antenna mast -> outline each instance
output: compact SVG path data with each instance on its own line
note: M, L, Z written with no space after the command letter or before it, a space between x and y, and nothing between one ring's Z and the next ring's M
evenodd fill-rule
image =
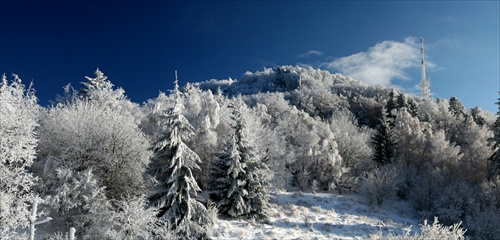
M421 72L422 78L419 85L420 87L421 92L420 95L423 99L431 99L432 97L430 91L430 82L426 77L425 65L424 58L424 48L423 37L420 38L421 48Z

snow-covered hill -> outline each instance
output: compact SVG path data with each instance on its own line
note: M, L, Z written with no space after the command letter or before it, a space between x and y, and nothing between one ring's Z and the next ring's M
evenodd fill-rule
M371 234L377 234L381 232L384 236L391 232L395 234L403 234L405 229L411 228L412 232L417 231L420 219L415 211L406 201L388 201L379 207L370 207L363 203L363 199L356 195L340 195L327 193L275 192L271 196L270 224L264 224L256 222L240 220L227 220L219 219L214 226L214 238L219 239L366 239Z

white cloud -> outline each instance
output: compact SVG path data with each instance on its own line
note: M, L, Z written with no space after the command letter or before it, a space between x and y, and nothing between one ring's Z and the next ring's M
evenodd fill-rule
M338 71L343 74L351 76L356 79L372 85L378 85L389 86L393 80L398 79L406 80L410 79L404 70L420 66L420 50L418 40L412 37L407 37L404 42L388 41L383 41L368 49L368 51L354 54L346 57L338 58L322 64L326 68Z
M315 50L310 50L297 56L297 58L309 58L315 56L320 56L324 54L323 52Z

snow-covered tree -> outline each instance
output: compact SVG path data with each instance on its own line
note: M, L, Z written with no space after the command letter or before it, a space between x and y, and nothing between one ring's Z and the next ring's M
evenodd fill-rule
M58 103L48 108L41 116L39 154L34 170L34 172L43 179L38 186L42 195L49 195L55 186L48 184L52 177L56 176L55 170L59 168L65 168L78 173L92 168L100 187L105 187L106 197L113 199L120 199L126 196L136 196L144 194L146 190L145 182L145 173L151 154L149 147L149 141L137 126L140 115L136 104L127 99L122 89L113 90L112 85L100 71L96 71L97 78L102 78L106 84L89 84L97 80L89 78L88 86L98 85L102 87L89 87L85 96L70 92L69 87L66 88L66 97Z
M268 169L265 163L260 160L257 156L251 142L249 142L246 121L241 114L241 109L242 101L239 97L234 104L230 106L232 109L232 122L233 133L230 139L226 144L223 152L216 154L217 158L213 163L212 170L214 190L211 197L221 213L234 218L254 218L263 220L267 219L266 212L269 206L268 201L267 185L265 179L265 173Z
M359 127L353 113L346 111L339 111L334 114L331 120L330 127L335 137L339 153L343 160L345 166L351 170L349 171L357 177L362 172L370 169L374 166L372 161L373 152L370 142L370 138L374 132L367 127Z
M449 99L449 111L454 115L458 117L458 116L462 116L466 114L465 108L457 97L454 96Z
M321 173L319 179L326 190L332 190L339 189L340 184L342 176L349 170L345 165L341 156L339 153L337 144L334 137L334 134L330 132L327 137L321 141L320 146L320 155L316 156L318 163L317 168L318 166L321 170L317 171Z
M487 144L488 140L494 136L493 132L486 126L480 126L474 122L471 116L466 116L456 134L458 137L459 141L457 141L460 146L463 157L460 163L465 171L461 171L463 178L470 182L480 183L487 178L492 166L491 161L487 160L495 152Z
M398 105L398 98L400 95L397 91L397 90L393 88L389 90L388 97L385 107L386 112L385 113L389 118L393 118L396 117L392 114L393 110L398 109L399 106Z
M396 111L394 131L394 136L397 146L397 160L406 164L410 164L420 162L428 158L429 150L426 144L425 131L432 131L430 125L426 123L421 123L418 118L412 117L405 107L400 109L401 110Z
M253 142L258 158L265 162L272 174L269 187L276 189L285 189L291 186L292 175L290 167L295 160L295 152L296 148L287 141L291 134L289 128L292 123L288 121L292 114L298 110L294 107L290 106L289 102L285 100L283 93L260 93L249 96L242 96L248 108L243 106L242 113L245 117L248 128L253 130L249 132L249 138Z
M282 132L282 129L276 127L272 121L272 115L268 114L268 106L260 103L247 111L247 128L253 130L249 132L249 138L254 144L256 154L259 159L266 164L270 171L267 170L266 179L269 183L268 187L274 189L285 189L290 186L291 182L292 176L289 166L294 161L294 152L291 146L287 145L285 138L286 134Z
M493 137L489 139L491 146L494 151L494 152L489 158L490 164L491 166L489 170L488 179L490 179L491 180L493 175L500 171L500 97L496 103L497 104L499 109L497 113L497 118L492 128L493 132Z
M458 128L459 122L458 117L452 114L449 110L450 106L448 100L444 99L438 99L435 101L423 101L419 103L418 108L419 118L421 122L427 122L431 124L433 131L443 130L446 136L446 138L452 142L456 142L456 132ZM462 118L462 116L459 117Z
M194 126L194 135L188 140L187 144L200 156L201 162L199 165L201 170L192 172L203 190L210 188L208 184L210 176L210 166L213 155L211 154L218 144L218 135L217 131L220 121L220 106L210 90L206 91L202 91L198 88L194 87L189 87L190 89L186 95L185 108L183 109L183 113L191 124Z
M413 99L412 97L408 97L405 93L402 93L397 96L397 107L398 109L405 108L410 113L412 117L416 117L417 115L417 107L416 103Z
M199 168L200 157L184 143L194 135L193 128L189 122L181 113L182 108L184 107L178 87L177 78L175 82L175 87L171 94L174 96L175 102L173 108L162 110L160 117L164 130L153 144L153 159L151 170L156 177L158 181L149 199L152 205L160 209L158 216L166 220L172 230L180 231L179 233L182 237L196 239L208 237L208 227L205 226L210 223L207 210L203 204L196 200L197 193L201 190L193 176L192 171Z
M86 99L79 99L65 104L59 104L50 108L41 118L39 150L40 150L37 173L44 178L53 174L52 170L59 167L71 169L78 172L83 171L92 167L101 186L106 187L106 195L111 198L118 199L125 195L132 195L144 193L145 189L144 175L151 153L148 140L138 127L133 116L128 110L113 108L95 101L90 101Z
M31 201L36 197L32 189L35 179L28 169L32 166L36 153L36 148L38 139L35 133L35 129L38 124L39 107L37 104L37 99L34 94L34 91L30 86L27 90L17 75L14 75L14 79L9 83L4 74L0 83L0 239L6 239L12 237L17 227L27 227L29 222L27 218Z
M348 104L345 98L341 95L334 94L327 89L304 89L297 91L291 92L288 98L291 104L302 110L306 112L313 117L318 116L324 119L327 119L331 117L334 111L341 109L348 109Z
M84 86L85 87L81 89L79 93L82 97L89 98L93 98L91 97L100 91L104 91L108 92L113 91L113 85L108 79L107 81L107 76L103 75L105 74L97 68L95 72L94 71L95 78L88 77L86 76L87 81L85 82L81 82Z
M477 106L471 109L470 110L470 114L473 119L475 123L481 126L485 125L486 123L486 119L482 116L482 112L480 108Z
M233 134L230 139L225 145L224 151L220 153L215 153L216 158L213 162L211 169L213 177L211 183L213 190L210 196L212 200L216 202L219 212L223 214L226 214L232 217L239 217L247 212L245 200L248 196L248 191L244 187L246 183L243 178L243 174L245 174L245 163L241 163L241 158L238 147L235 134Z

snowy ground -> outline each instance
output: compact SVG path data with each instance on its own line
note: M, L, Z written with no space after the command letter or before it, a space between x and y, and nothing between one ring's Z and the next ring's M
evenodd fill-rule
M417 231L419 222L416 212L404 201L387 201L383 206L375 208L365 205L357 195L340 195L324 193L273 193L271 199L270 224L263 224L256 222L237 220L225 220L219 219L215 226L213 238L220 239L366 239L371 234L375 234L381 231L385 235L391 231L396 234L403 234L403 229L411 226L412 232Z

